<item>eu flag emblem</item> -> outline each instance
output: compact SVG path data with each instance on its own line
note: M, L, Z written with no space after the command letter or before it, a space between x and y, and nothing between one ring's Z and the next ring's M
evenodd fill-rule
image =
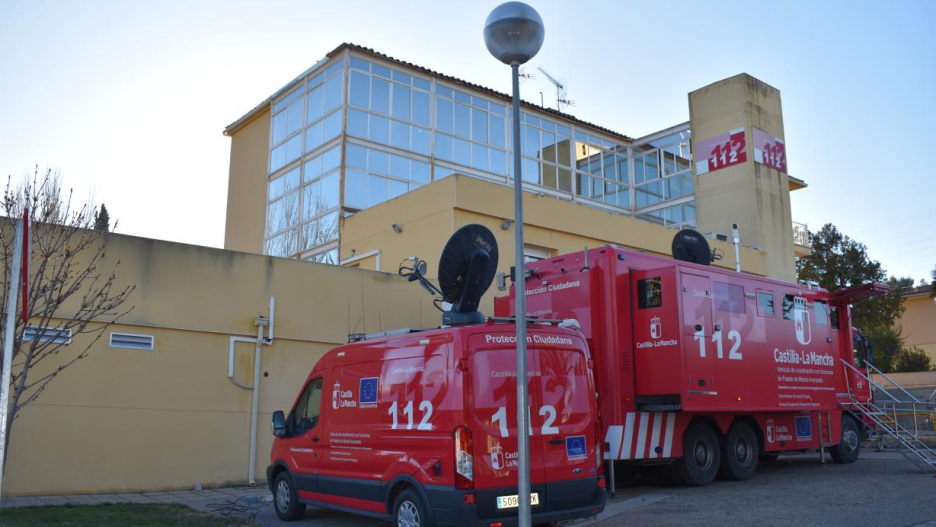
M587 456L587 452L585 436L571 436L566 438L566 449L568 458L575 458Z
M359 400L361 404L376 404L378 400L378 377L373 377L371 378L364 378L360 380L360 398Z

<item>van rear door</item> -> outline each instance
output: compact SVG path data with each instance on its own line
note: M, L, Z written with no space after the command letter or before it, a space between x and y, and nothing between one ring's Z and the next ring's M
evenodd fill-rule
M468 340L471 353L468 362L468 402L466 414L473 441L473 471L478 515L481 519L508 516L517 509L517 501L508 499L517 495L518 462L516 348L512 334L507 332L492 332L472 335ZM536 427L531 425L533 435L530 441L531 492L535 494L539 504L532 507L533 512L543 511L546 494L542 442ZM528 387L531 422L537 422L538 398L534 397L540 387L531 374ZM532 372L536 370L536 353L528 348L528 369Z
M533 384L537 386L538 414L533 417L535 438L542 442L544 465L546 473L546 510L558 510L589 505L595 501L596 481L598 474L598 459L596 455L595 421L597 417L595 390L583 343L579 343L580 349L575 349L569 336L538 335L538 337L553 337L553 342L569 342L568 347L548 347L544 345L535 349L536 368L531 370L541 374L533 377Z

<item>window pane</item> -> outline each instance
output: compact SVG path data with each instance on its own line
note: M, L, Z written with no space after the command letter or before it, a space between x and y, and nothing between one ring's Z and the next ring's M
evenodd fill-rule
M505 175L506 171L506 153L502 150L494 149L490 149L490 170L495 173L501 175Z
M268 200L271 200L280 197L284 191L285 180L282 176L272 180L268 184ZM267 224L269 225L269 221Z
M281 145L271 151L270 160L270 172L274 172L286 164L286 150L285 145Z
M542 159L552 162L556 162L556 145L555 147L556 137L554 133L543 131L541 134L542 146L541 153Z
M488 114L484 111L476 109L472 109L472 140L487 144L488 138Z
M430 90L431 84L429 81L422 79L418 77L414 77L413 81L413 85L418 88L426 90Z
M318 225L318 220L313 220L302 225L299 251L305 251L316 246L316 241Z
M303 181L309 182L322 174L322 170L321 155L319 155L304 164L304 172Z
M367 133L368 117L366 113L353 109L348 109L348 134L365 139L368 137Z
M397 85L393 85L393 117L405 120L410 120L410 88Z
M391 78L391 72L390 68L374 63L372 63L371 68L372 73L387 78Z
M490 144L494 146L498 146L505 149L505 122L504 118L496 115L490 115Z
M637 281L638 299L638 308L643 309L661 307L663 306L662 297L661 277L655 277Z
M285 160L287 163L299 157L302 153L303 141L302 135L300 134L288 140L285 144L286 149L285 152Z
M719 311L741 314L745 313L744 287L740 285L730 284L716 281L714 284L714 308Z
M381 203L387 200L387 186L385 178L377 176L368 176L367 201L367 207L371 207Z
M366 174L351 170L347 170L345 185L345 190L344 205L349 208L362 209L366 207Z
M417 126L411 126L411 150L418 153L428 156L430 152L429 137L429 131Z
M353 70L350 75L350 104L364 108L368 108L370 99L370 77L362 73Z
M324 110L325 112L339 106L342 101L343 77L339 75L327 80L324 86L325 90L324 99Z
M339 111L333 113L324 119L323 134L323 142L338 136L341 132L341 121L342 113Z
M376 78L372 78L371 99L371 107L372 111L379 112L385 114L389 114L390 102L390 83L386 81Z
M437 85L436 89L436 93L443 96L450 98L454 97L453 96L453 92L451 88L445 87L446 86Z
M391 154L390 159L390 164L389 175L405 180L409 180L409 159Z
M411 160L411 171L410 180L418 183L425 184L429 182L430 178L430 167L428 163L424 163L415 160Z
M460 104L455 104L455 134L462 137L466 138L470 137L470 109L468 106Z
M627 157L617 156L615 158L617 164L617 168L618 180L623 183L629 184L628 165Z
M408 191L408 183L392 180L388 180L389 184L389 199L392 199L401 195Z
M559 169L558 174L559 174L558 179L559 185L558 190L560 190L571 193L573 189L572 176L572 172L567 169Z
M411 85L412 83L412 76L404 73L394 70L392 72L392 79L397 82L404 84Z
M557 136L557 142L556 153L557 161L560 165L572 167L571 145L571 141L568 137L562 136Z
M322 210L328 210L336 207L339 205L340 183L339 172L333 172L320 180L321 189L320 202L323 208Z
M447 99L436 98L436 127L440 130L452 133L454 128L453 119L453 103Z
M389 165L389 154L373 149L368 149L368 167L369 171L381 174L387 174Z
M303 124L303 105L301 99L289 105L287 112L287 121L286 134L289 135L299 130Z
M305 151L309 153L323 144L323 121L319 121L306 130Z
M311 123L322 117L323 113L323 108L324 88L320 86L312 91L308 96L308 117L307 122Z
M282 112L273 116L272 127L272 144L277 144L283 140L286 136L286 126L287 116L286 112Z
M408 150L409 148L409 142L410 126L406 124L395 121L391 121L391 145L397 148Z
M375 115L370 115L370 139L378 143L389 144L389 127L390 123L389 119Z
M370 71L370 63L362 59L355 57L351 57L351 67L356 68L366 71Z
M322 154L322 169L323 173L326 173L333 169L337 168L340 164L340 154L341 156L340 146L336 146L328 150Z
M525 143L523 147L523 154L530 157L539 158L540 154L540 135L538 129L528 126L524 126L523 128Z
M829 323L828 305L825 302L816 300L814 303L814 310L815 314L816 324L821 325L828 325Z
M453 161L453 139L448 135L436 133L435 154L437 158L449 161Z
M759 291L757 292L758 314L772 316L775 314L774 301L774 297L772 293Z
M430 122L430 115L429 94L418 90L413 90L412 95L412 120L413 122L429 126Z
M591 183L592 178L581 173L576 173L576 188L575 193L583 197L590 197Z
M352 144L347 145L346 155L347 159L346 162L348 166L357 168L366 169L366 163L367 149L361 146Z
M338 211L333 212L325 215L319 221L316 239L316 245L319 245L333 241L338 239Z
M522 177L523 181L539 184L540 178L539 169L540 165L537 161L527 158L523 158Z
M544 164L543 169L543 178L542 185L551 188L556 189L558 186L557 173L557 169L555 166Z
M486 171L489 170L488 152L488 148L477 144L471 144L472 153L471 166L478 169Z
M454 158L455 162L466 166L470 165L470 160L471 154L470 147L470 143L467 141L459 139L455 139Z

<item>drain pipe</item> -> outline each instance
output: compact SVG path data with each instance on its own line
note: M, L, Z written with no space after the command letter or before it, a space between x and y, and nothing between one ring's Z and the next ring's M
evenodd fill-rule
M734 246L735 258L735 268L736 272L741 272L740 256L739 246L740 248L740 240L739 235L738 224L734 223L732 226L732 233Z
M261 316L256 319L257 332L252 400L250 444L249 473L248 481L250 486L256 486L255 474L257 431L258 421L259 395L261 362L262 352L264 328L268 326L269 321L264 317Z

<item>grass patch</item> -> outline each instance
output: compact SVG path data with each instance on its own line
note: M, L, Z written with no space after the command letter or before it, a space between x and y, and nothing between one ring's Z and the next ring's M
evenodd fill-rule
M4 508L0 514L0 527L242 527L250 524L194 510L184 505L172 504L102 504L92 505L37 506Z

